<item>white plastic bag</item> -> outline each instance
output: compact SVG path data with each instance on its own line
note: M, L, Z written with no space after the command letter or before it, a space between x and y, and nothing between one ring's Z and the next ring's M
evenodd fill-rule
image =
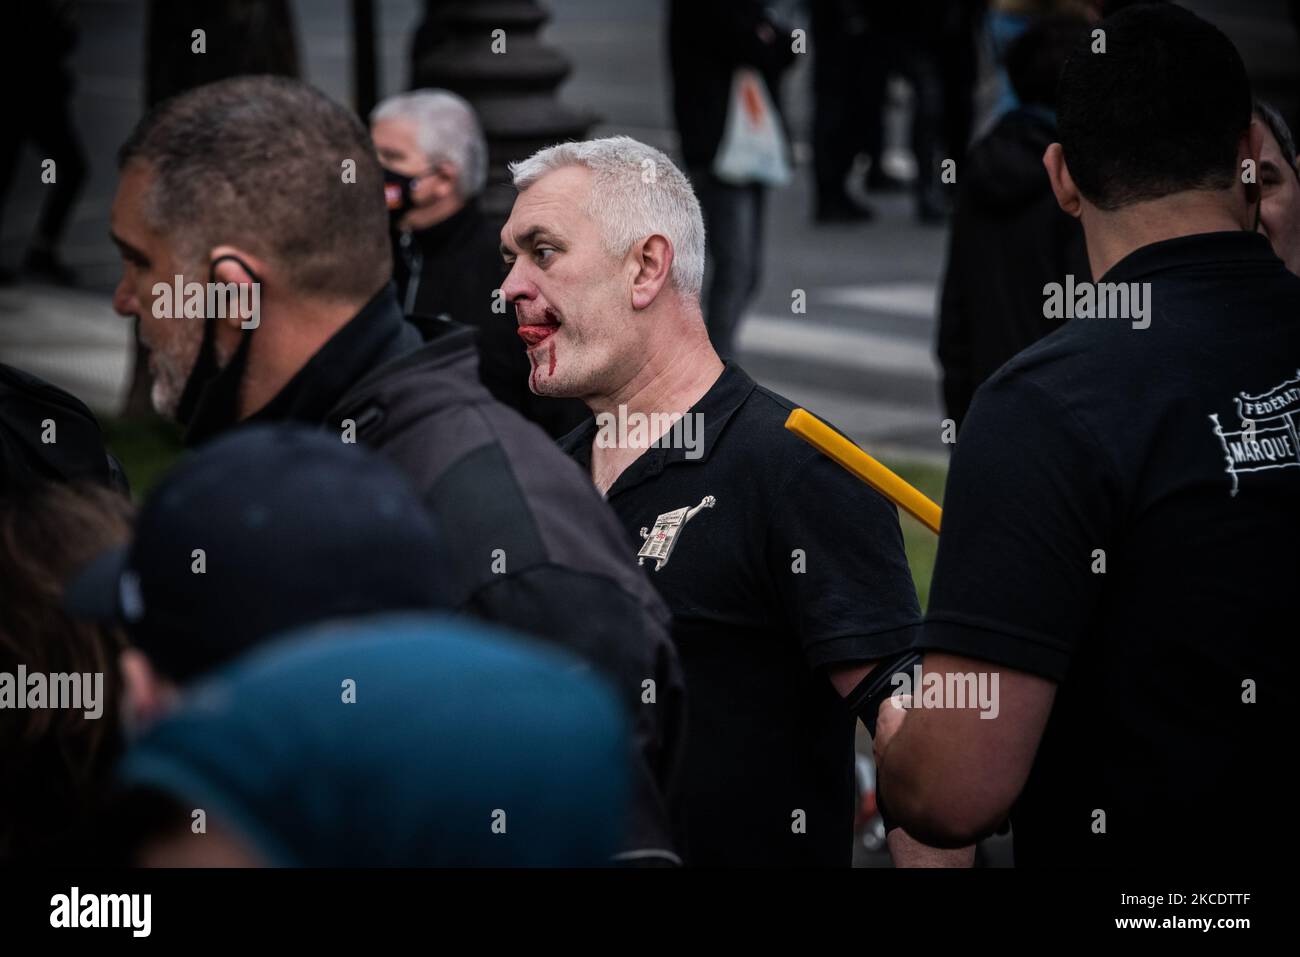
M713 165L713 172L719 179L734 185L760 184L770 186L786 186L791 178L785 136L761 75L752 67L739 67L734 71L725 129Z

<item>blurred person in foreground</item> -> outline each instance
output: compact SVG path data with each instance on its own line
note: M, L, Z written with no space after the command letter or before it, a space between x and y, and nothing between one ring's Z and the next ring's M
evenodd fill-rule
M1102 22L1107 52L1095 54L1086 39L1068 57L1059 86L1058 136L1043 158L1061 209L1081 218L1095 284L1077 290L1075 319L1012 359L978 390L952 460L928 614L918 647L925 649L922 706L903 711L884 701L878 731L879 800L918 837L942 845L976 841L1010 818L1017 867L1236 866L1289 857L1277 836L1285 779L1276 748L1300 563L1300 450L1295 439L1300 402L1300 278L1289 272L1256 229L1260 196L1249 170L1259 164L1262 129L1251 121L1251 92L1242 59L1220 30L1174 4L1134 5ZM989 714L931 689L964 688L997 677L997 710ZM1227 825L1223 840L1203 840L1207 808Z
M1087 29L1086 20L1052 16L1035 22L1011 44L1004 62L1020 105L1003 115L992 130L972 147L960 176L941 297L936 349L942 368L945 411L960 429L976 388L1013 355L1060 326L1060 320L1044 316L1042 287L1068 273L1087 277L1089 264L1079 221L1060 210L1041 160L1045 150L1056 137L1056 86L1067 53Z
M218 863L232 847L220 838L230 829L253 841L249 852L263 863L456 865L604 863L628 837L608 830L618 823L628 746L622 717L598 678L564 676L581 663L541 647L513 650L503 638L464 620L412 617L409 624L371 625L369 616L438 611L449 555L407 478L377 454L302 426L251 426L210 442L167 475L142 507L133 539L94 557L70 582L63 600L69 612L121 628L132 645L120 655L127 728L142 738L126 761L122 777L133 785L148 783L213 812L215 831L173 847L171 834L154 834L142 857L156 863ZM317 634L330 647L279 654L272 648L286 632L346 620ZM336 815L365 792L364 811L389 830L358 832L359 820ZM509 839L493 844L492 813L505 805ZM594 834L576 833L586 813L595 814ZM429 779L411 778L412 754ZM203 683L229 664L225 683ZM265 669L243 661L294 661ZM425 836L410 846L397 839L403 833ZM574 737L580 722L597 729Z
M65 390L31 373L0 363L0 499L21 494L48 482L61 483L82 480L101 485L125 494L129 492L127 480L120 464L107 448L97 419L84 402Z
M126 721L133 729L147 725L175 701L179 688L285 630L335 618L402 610L429 611L442 609L446 553L432 521L400 470L363 446L348 445L302 426L258 425L218 438L187 458L165 476L142 505L131 539L93 556L69 583L64 604L70 613L123 629L131 645L121 658L127 689Z
M0 863L78 863L86 830L106 792L110 770L122 744L119 720L123 694L116 663L123 641L120 632L73 619L61 607L64 579L101 549L115 546L129 538L132 509L126 497L103 484L80 478L70 482L45 481L26 485L17 492L11 482L0 498L0 740Z
M61 608L64 579L100 550L127 540L132 512L120 466L107 450L95 416L78 398L34 375L0 363L0 715L0 862L79 863L85 830L103 793L108 771L121 743L118 724L121 696L116 660L122 639L118 632L71 619Z
M328 623L293 632L213 673L129 748L116 773L121 792L105 827L118 859L137 865L165 867L333 867L600 866L623 845L627 791L625 710L602 680L560 650L517 639L474 624L438 616L398 615Z
M355 115L305 83L276 77L244 77L212 83L166 101L143 119L123 147L111 225L125 267L113 301L120 314L138 317L156 376L153 398L159 413L182 422L191 447L245 423L298 422L323 428L337 440L375 447L407 473L445 538L444 596L447 607L569 647L612 677L618 685L638 741L629 860L676 863L667 809L679 755L683 708L680 670L668 633L668 613L642 573L624 560L618 523L587 480L542 431L494 399L480 382L472 329L443 324L426 343L403 315L395 293L383 174L372 141Z
M498 292L504 273L497 249L500 221L492 222L481 209L479 197L487 181L488 148L476 114L464 98L445 90L423 89L386 98L370 113L370 131L381 163L392 224L394 277L404 313L418 325L451 321L471 326L476 332L480 379L493 396L558 438L588 416L581 402L537 396L527 388L528 359Z

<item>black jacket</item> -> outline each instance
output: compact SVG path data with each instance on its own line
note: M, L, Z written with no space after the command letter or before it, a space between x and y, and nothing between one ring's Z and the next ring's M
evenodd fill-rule
M577 400L537 396L527 387L531 368L527 353L518 335L514 308L504 303L501 312L493 312L494 294L508 274L499 251L499 223L484 216L477 202L473 200L445 220L424 230L394 233L394 276L403 310L427 337L438 322L449 318L473 328L477 334L480 379L494 397L537 424L555 438L565 434L590 416L584 404Z
M946 413L960 425L977 387L1010 358L1061 325L1043 316L1044 284L1063 281L1068 272L1078 281L1092 280L1080 223L1059 209L1041 160L1045 149L1055 138L1055 126L1047 114L1031 109L1017 109L1004 116L986 136L973 145L958 176L959 187L940 308L937 349L942 368Z
M635 745L628 851L672 849L667 803L681 755L685 713L683 679L670 634L670 615L639 567L629 558L621 527L587 475L538 428L492 398L479 380L473 331L448 322L438 325L435 338L426 344L401 312L391 283L319 350L279 394L248 421L310 421L340 431L346 418L354 421L356 438L386 455L407 473L437 520L448 550L450 606L480 618L557 643L587 658L609 677L627 706ZM647 679L654 682L654 703L645 702Z

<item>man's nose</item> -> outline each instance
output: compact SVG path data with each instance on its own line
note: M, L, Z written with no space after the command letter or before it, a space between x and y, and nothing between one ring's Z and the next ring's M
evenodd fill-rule
M513 303L520 299L529 298L535 294L535 287L524 277L524 259L521 257L516 259L501 286L502 295L507 303Z
M114 291L112 302L114 310L121 316L132 317L139 315L139 303L124 274Z

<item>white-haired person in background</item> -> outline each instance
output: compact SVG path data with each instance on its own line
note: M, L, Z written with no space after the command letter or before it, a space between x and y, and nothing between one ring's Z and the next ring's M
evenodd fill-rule
M581 403L537 397L526 388L528 361L516 335L512 316L493 310L493 297L504 276L498 248L499 221L491 221L480 207L479 198L488 179L488 147L474 108L461 97L446 90L424 89L385 98L370 114L371 135L383 167L393 231L394 277L403 309L427 339L438 333L449 319L477 329L481 379L492 395L558 437L586 418Z

